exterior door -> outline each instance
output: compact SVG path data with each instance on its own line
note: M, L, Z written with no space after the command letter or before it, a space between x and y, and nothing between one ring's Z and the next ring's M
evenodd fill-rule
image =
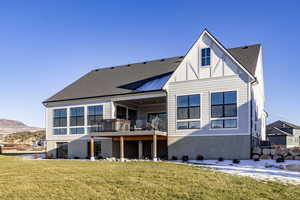
M134 130L135 124L136 124L137 116L137 111L132 109L128 109L128 120L132 121L130 123L130 130Z
M68 143L66 142L58 142L56 143L57 147L57 158L61 158L65 159L68 158Z
M102 156L101 151L101 141L94 141L94 157L97 159L101 158L99 157ZM88 158L92 157L91 156L90 145L91 144L89 140L88 142L87 149L88 154Z

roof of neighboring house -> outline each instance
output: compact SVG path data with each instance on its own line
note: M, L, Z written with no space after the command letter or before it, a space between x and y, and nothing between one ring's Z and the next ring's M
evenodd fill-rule
M157 81L155 84L155 79L159 79L159 84L163 83L162 80L165 80L170 74L174 72L185 56L177 56L179 57L174 57L143 62L99 69L93 70L54 95L43 103L52 102L96 97L111 96L131 93L144 92L136 89L146 87L142 86L150 81L149 85L157 85ZM227 49L232 56L236 59L254 76L260 48L259 44L246 46L235 48ZM161 90L163 84L160 88L156 86L155 90Z
M280 120L278 120L274 122L268 125L267 124L267 128L275 127L278 128L287 128L300 129L300 126L296 125L292 123Z

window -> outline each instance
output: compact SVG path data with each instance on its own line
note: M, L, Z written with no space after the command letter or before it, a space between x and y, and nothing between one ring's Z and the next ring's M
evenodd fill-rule
M229 92L224 92L212 93L211 96L211 117L213 118L232 117L236 117L237 115L237 102L236 91L231 91Z
M177 99L177 121L178 119L177 125L177 129L199 129L200 127L200 120L199 121L195 120L189 120L192 119L200 119L200 94L195 94L197 95L178 96Z
M235 119L227 119L223 120L212 120L211 123L211 128L215 129L220 128L236 128L237 126L237 120Z
M71 108L70 111L70 126L84 126L84 107L77 107L75 108Z
M210 59L211 61L210 57L211 53L210 55L210 48L203 48L205 49L201 49L201 66L206 66L210 65Z
M236 128L237 126L237 118L236 120L237 114L237 92L235 91L230 91L228 92L224 92L212 93L211 96L211 118L219 118L220 119L213 120L211 122L211 128L215 129L222 128ZM228 118L232 118L233 119L228 119Z
M53 121L53 127L66 127L67 125L67 109L56 109L54 110Z
M84 134L84 128L70 128L70 133L73 134Z
M97 125L103 118L103 106L101 105L97 105L99 106L89 106L88 109L88 125Z
M118 106L116 108L116 115L118 119L127 119L127 108L126 107Z
M65 128L60 128L62 129L58 128L60 129L53 129L53 135L66 135L67 133L67 129Z

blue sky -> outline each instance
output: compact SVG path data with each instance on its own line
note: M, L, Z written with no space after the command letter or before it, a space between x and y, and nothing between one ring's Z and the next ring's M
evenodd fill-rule
M44 108L41 102L89 71L95 68L141 61L172 56L184 55L205 27L228 48L250 44L261 43L263 47L266 100L266 109L270 116L269 121L281 119L300 124L299 112L300 88L299 76L300 72L299 58L300 46L300 14L299 10L300 4L296 1L262 1L134 1L79 1L73 0L67 1L13 0L15 1L2 0L0 10L0 118L4 118L20 120L30 125L44 127Z

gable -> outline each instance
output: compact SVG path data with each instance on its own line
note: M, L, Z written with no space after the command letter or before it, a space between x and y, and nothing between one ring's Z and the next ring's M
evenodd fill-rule
M215 39L205 30L191 48L188 52L185 57L171 77L168 82L175 82L191 80L197 80L217 77L238 75L244 77L248 77L253 80L258 54L258 45L245 48L241 47L232 49L226 49ZM201 66L201 49L205 48L211 48L210 53L211 61L210 65L206 66ZM247 68L241 65L242 62Z

